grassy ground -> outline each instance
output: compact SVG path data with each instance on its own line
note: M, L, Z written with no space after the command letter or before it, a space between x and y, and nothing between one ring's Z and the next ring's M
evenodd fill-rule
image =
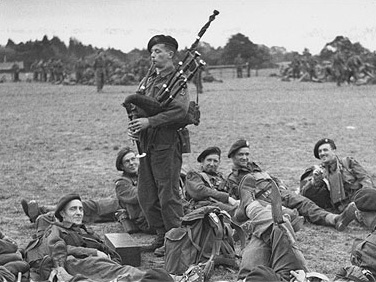
M83 198L99 198L112 195L114 191L114 180L118 175L114 165L117 150L124 145L129 145L126 134L127 118L125 111L120 105L126 95L134 93L135 87L123 87L105 86L103 93L96 93L95 87L83 86L60 86L36 83L0 83L0 119L1 213L0 217L1 229L16 240L23 248L33 235L33 228L23 213L19 203L22 198L37 200L41 204L55 204L62 195L68 192L79 192ZM334 139L340 156L353 155L375 178L376 164L374 158L376 151L375 111L376 99L374 86L347 86L337 87L332 83L316 83L282 82L275 78L261 76L242 79L229 79L217 84L204 84L204 94L200 95L201 123L198 127L190 126L192 153L184 155L184 168L196 168L196 157L207 146L217 145L224 151L221 170L227 174L231 167L226 155L231 144L241 136L250 140L252 157L262 168L279 177L293 190L299 186L299 177L306 167L317 162L312 152L316 140L326 137ZM368 232L355 223L342 233L328 227L317 226L307 223L297 236L304 254L312 271L318 271L332 278L339 267L349 264L349 251L354 237L364 237ZM163 261L145 252L142 256L142 268L163 265ZM100 233L120 232L120 228L115 222L91 226ZM237 275L224 269L217 269L211 281L223 279L234 281ZM139 241L148 241L153 239L149 236L134 235ZM194 87L190 94L194 98Z

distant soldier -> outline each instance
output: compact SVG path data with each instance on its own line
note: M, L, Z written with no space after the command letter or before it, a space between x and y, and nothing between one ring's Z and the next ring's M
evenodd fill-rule
M85 63L83 58L81 58L76 62L75 66L76 78L76 82L78 83L82 83L83 77L83 73L85 69Z
M302 65L300 59L295 57L292 62L291 64L292 70L292 76L295 80L296 79L300 78L301 66Z
M251 77L251 63L250 62L246 62L247 76L248 78Z
M18 64L16 63L14 63L12 67L13 75L13 81L16 82L20 81L19 76L20 69Z
M32 71L33 75L33 81L38 81L38 76L37 67L38 61L36 60L31 64L30 69Z
M356 82L359 78L360 72L361 74L363 67L364 69L364 64L360 56L358 55L351 55L348 59L346 64L348 73L346 78L348 83L350 83L352 77L354 78L354 82Z
M48 82L54 82L55 80L54 69L53 67L54 63L54 59L49 59L47 63L48 80Z
M105 76L105 60L103 52L99 52L99 53L95 59L94 65L95 77L96 80L97 92L101 92L103 88L104 84Z
M238 54L236 58L234 59L234 63L236 68L237 76L237 78L242 78L243 76L243 64L244 62L241 56L241 54Z

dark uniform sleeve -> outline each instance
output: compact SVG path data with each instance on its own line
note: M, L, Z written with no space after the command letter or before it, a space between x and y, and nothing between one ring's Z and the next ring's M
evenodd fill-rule
M199 201L202 200L206 200L210 197L211 197L219 201L224 203L228 203L229 195L228 193L224 192L218 191L215 189L210 187L209 184L206 184L199 173L192 171L191 171L187 173L186 180L186 190L190 197L191 197L195 200Z
M359 183L359 189L362 188L374 188L372 179L368 172L353 158L351 157L347 157L347 161L349 165L349 168L350 172L356 179Z
M72 246L68 246L64 240L61 236L60 230L58 226L53 226L46 231L46 237L47 245L49 250L49 254L53 260L55 267L60 267L58 266L64 267L64 265L68 255L72 255L76 257L89 256L97 256L97 251L96 249L80 247Z
M120 206L124 208L125 208L126 204L138 204L137 192L137 186L133 184L131 180L125 178L121 178L115 182L115 187L116 195L119 201Z
M327 187L327 184L323 180L313 183L313 172L317 166L313 166L305 170L300 179L300 194L306 197L311 200L315 203L320 207L324 209L330 208L332 206L330 198L330 193Z

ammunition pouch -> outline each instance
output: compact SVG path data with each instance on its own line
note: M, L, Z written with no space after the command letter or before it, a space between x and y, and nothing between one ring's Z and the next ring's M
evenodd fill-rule
M183 128L182 128L177 131L178 133L181 145L182 153L190 153L191 151L190 145L190 141L189 130L185 127Z

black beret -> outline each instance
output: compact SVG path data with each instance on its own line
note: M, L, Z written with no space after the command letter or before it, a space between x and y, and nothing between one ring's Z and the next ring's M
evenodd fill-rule
M215 146L213 147L209 147L204 150L197 158L198 163L199 162L202 162L207 156L213 154L217 154L220 158L221 154L221 151L219 147L215 147Z
M324 144L330 144L333 149L336 149L336 146L333 140L326 138L320 140L315 144L314 149L314 156L318 159L320 159L318 152L319 147Z
M156 35L151 38L148 43L147 48L150 53L153 46L157 44L163 44L168 45L174 49L175 50L179 49L178 48L178 43L174 37L173 39L173 37L160 34L161 35Z
M78 194L72 193L73 194L68 194L62 197L59 201L56 207L54 216L60 221L63 221L63 219L60 213L70 201L75 200L81 200L80 196Z
M118 171L123 171L123 167L122 162L123 157L130 152L135 152L129 147L124 147L126 148L122 148L118 153L116 160L116 167Z
M374 188L362 188L358 190L354 196L354 201L358 210L366 212L369 212L376 211L376 189Z
M236 141L231 147L228 153L228 158L231 158L233 154L234 154L240 149L244 147L245 147L249 148L249 143L248 141L244 139L239 139L241 140Z

